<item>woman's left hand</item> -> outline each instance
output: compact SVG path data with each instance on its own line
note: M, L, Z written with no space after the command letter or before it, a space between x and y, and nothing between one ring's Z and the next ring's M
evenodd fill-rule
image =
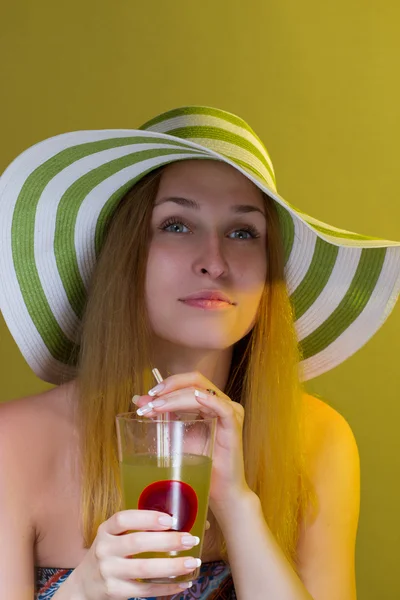
M231 502L250 491L245 479L242 436L244 417L244 408L238 403L234 402L199 372L192 372L170 376L162 381L163 389L154 394L136 397L136 405L142 409L151 409L144 413L146 417L154 417L161 413L170 412L185 412L199 414L206 418L217 416L216 435L214 447L210 491L210 507L228 508ZM207 392L207 388L212 389L216 392L215 396ZM165 401L161 407L159 401ZM194 394L200 392L201 396Z

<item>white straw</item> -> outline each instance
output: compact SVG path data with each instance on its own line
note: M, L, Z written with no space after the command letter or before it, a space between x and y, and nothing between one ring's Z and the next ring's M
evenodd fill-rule
M181 475L181 464L182 440L175 430L175 436L173 436L173 448L170 450L170 418L169 413L161 413L161 416L157 416L157 421L162 419L168 423L157 423L157 448L158 466L166 466L171 467L171 463L170 458L172 453L172 479L179 480ZM172 498L172 506L174 514L178 514L179 498L174 494ZM163 379L158 369L154 368L152 372L158 384L164 380ZM179 551L169 551L168 556L178 556Z
M161 422L157 424L157 450L158 466L167 466L169 463L169 456L170 452L169 445L169 429L168 425L170 420L169 413L162 413L157 416L157 421L167 421L168 424ZM158 369L154 368L152 372L158 384L162 382L163 379Z

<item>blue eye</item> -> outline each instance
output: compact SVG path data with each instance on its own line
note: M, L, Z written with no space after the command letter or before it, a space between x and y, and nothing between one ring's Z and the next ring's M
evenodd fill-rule
M174 226L177 226L182 225L188 229L188 226L183 223L183 222L176 219L170 218L172 219L169 219L160 226L161 231L166 231L170 228ZM179 233L181 233L175 230L170 230L170 232Z
M239 237L233 239L252 239L259 237L259 235L256 229L250 226L249 227L245 227L241 229L237 230L236 230L232 233L238 233L236 232L242 233L246 233L250 235L250 238L249 237L243 238L244 237L239 238Z
M171 217L163 223L159 228L161 231L165 231L169 233L185 233L187 232L177 231L177 229L171 230L170 228L174 226L182 226L190 229L188 225L181 220L177 218ZM245 240L259 238L260 235L257 229L251 225L246 225L241 228L234 231L231 233L246 233L250 235L250 237L236 237L231 239Z

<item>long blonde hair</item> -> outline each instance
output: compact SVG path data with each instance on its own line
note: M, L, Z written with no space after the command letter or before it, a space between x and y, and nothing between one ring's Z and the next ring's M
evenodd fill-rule
M99 525L123 507L116 438L115 415L132 410L131 399L133 394L145 394L152 384L149 341L151 334L145 303L145 276L148 252L150 223L154 201L163 169L159 168L144 177L124 196L111 220L92 280L83 321L78 375L77 422L80 431L81 475L81 517L85 547L89 548L96 536ZM290 563L296 569L296 551L300 520L305 518L310 506L314 505L315 495L305 469L302 408L303 396L298 374L299 357L291 307L284 279L284 256L277 211L272 200L264 195L268 226L267 239L267 280L258 311L256 324L247 336L235 344L227 387L224 391L231 399L242 403L245 409L243 440L246 477L249 487L260 497L265 519ZM212 528L223 558L227 559L227 551L221 531L214 519Z

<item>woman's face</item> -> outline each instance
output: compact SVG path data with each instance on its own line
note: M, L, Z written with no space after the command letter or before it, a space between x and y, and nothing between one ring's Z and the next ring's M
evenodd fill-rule
M152 329L156 336L172 343L197 349L222 350L232 346L252 329L265 282L267 266L266 251L266 219L262 195L258 188L243 175L227 164L211 160L189 160L171 164L165 168L159 186L151 221L151 237L146 277L146 299ZM227 295L233 303L222 308L207 309L190 305L182 301L186 296L205 290L218 291Z

